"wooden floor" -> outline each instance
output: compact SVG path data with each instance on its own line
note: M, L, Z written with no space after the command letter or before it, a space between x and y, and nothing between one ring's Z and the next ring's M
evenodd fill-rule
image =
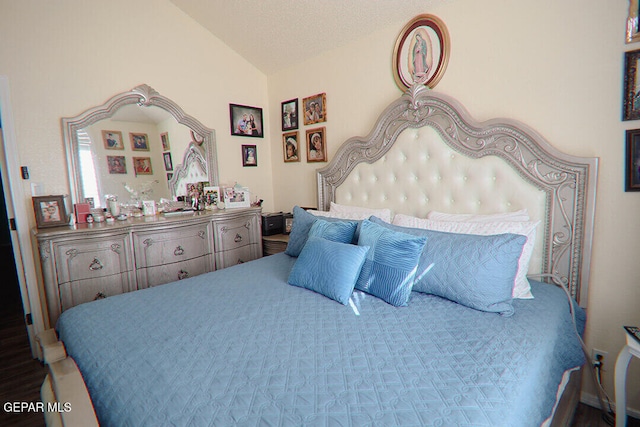
M20 301L18 294L17 301L14 296L2 291L0 303L0 405L0 426L44 426L44 417L41 412L7 413L4 408L5 402L40 402L40 388L46 373L46 368L38 361L32 358Z
M40 402L39 390L46 373L46 368L32 358L20 304L2 295L0 301L0 402L3 406L0 410L0 426L37 427L44 425L44 418L42 413L6 413L4 409L5 402ZM580 403L577 410L572 427L605 427L610 426L602 418L602 411ZM640 420L629 418L628 427L640 427Z

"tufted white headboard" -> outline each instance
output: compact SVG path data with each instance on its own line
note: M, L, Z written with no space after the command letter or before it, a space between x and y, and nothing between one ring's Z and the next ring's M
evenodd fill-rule
M477 123L456 100L419 85L410 88L404 95L386 108L367 137L352 137L339 148L331 163L317 172L319 209L328 210L331 202L349 205L391 209L393 213L402 213L423 218L432 210L456 213L489 213L513 211L526 208L532 220L540 220L536 242L536 249L530 265L530 273L552 273L560 276L581 306L586 307L595 205L598 159L572 156L559 152L534 131L521 123L507 119Z

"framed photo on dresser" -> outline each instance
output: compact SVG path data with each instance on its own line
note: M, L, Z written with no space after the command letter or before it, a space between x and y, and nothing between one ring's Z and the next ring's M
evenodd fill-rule
M36 196L32 197L32 201L35 215L37 228L42 228L60 226L68 224L69 220L66 209L65 198L63 195L51 195L49 196Z

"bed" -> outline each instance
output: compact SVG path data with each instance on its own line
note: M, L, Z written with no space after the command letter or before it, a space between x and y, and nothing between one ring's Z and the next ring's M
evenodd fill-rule
M335 425L529 426L568 425L577 403L581 367L585 361L578 335L584 330L598 159L573 157L557 151L531 128L510 119L477 123L456 100L417 85L383 110L368 136L348 139L325 168L318 170L318 211L294 208L293 230L286 252L177 282L80 305L62 313L55 332L49 331L40 338L51 371L42 387L43 401L72 402L73 411L47 414L48 424L155 425ZM522 263L525 245L530 248L530 261ZM515 284L527 284L517 295ZM519 282L519 274L530 275Z

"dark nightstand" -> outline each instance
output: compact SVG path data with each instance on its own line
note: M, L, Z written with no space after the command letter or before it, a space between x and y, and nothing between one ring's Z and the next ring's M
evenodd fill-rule
M262 236L263 250L263 255L265 256L272 255L277 253L284 252L286 248L289 241L289 235L281 234L277 234L269 236Z

